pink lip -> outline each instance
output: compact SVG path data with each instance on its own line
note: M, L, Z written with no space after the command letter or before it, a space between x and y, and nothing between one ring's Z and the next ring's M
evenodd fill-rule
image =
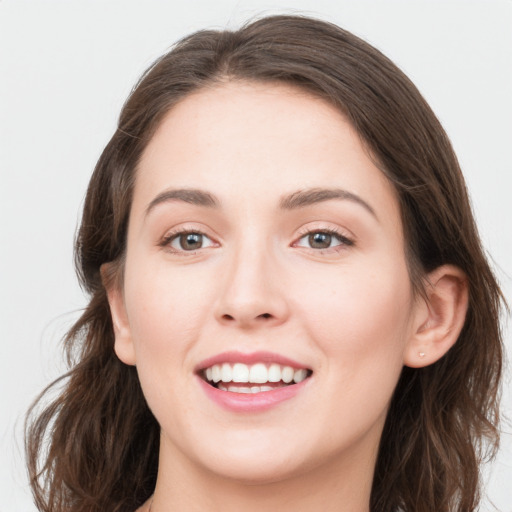
M233 412L258 412L267 410L281 403L294 397L307 386L311 378L306 379L298 384L294 384L259 393L244 394L220 390L207 383L200 375L201 371L216 364L229 363L243 363L249 365L260 363L274 363L291 367L295 369L309 368L305 365L292 359L270 352L261 351L248 354L236 351L228 351L206 359L197 365L195 369L198 382L208 398L223 408Z
M298 384L291 385L264 392L247 394L238 393L220 390L212 386L202 379L201 377L197 376L198 381L208 398L223 408L232 412L249 413L262 412L296 396L308 383L312 379L308 378Z
M228 351L209 358L203 361L196 366L195 371L199 372L204 369L212 366L216 364L229 363L235 363L239 362L249 365L255 364L259 362L268 363L274 363L286 366L290 366L296 369L308 368L307 366L291 359L274 353L262 351L254 352L249 354L236 351Z

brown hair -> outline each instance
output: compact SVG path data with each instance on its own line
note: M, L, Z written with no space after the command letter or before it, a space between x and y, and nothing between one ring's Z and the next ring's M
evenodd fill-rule
M494 455L498 440L498 400L503 350L498 316L504 300L481 247L460 168L444 130L416 88L394 64L369 44L332 24L300 16L270 16L251 23L236 31L201 31L183 39L145 73L122 108L118 128L99 159L89 186L76 245L76 266L81 283L90 296L90 304L65 339L70 371L58 381L62 386L59 396L41 411L33 407L27 425L27 453L31 483L38 508L44 512L132 511L147 499L154 489L158 463L159 427L144 399L135 369L120 362L113 351L114 338L108 302L100 274L102 263L123 260L135 170L143 151L165 113L188 94L221 81L236 80L288 83L306 90L338 107L349 119L377 163L395 187L400 203L412 283L421 293L421 277L441 264L450 263L465 271L469 285L469 305L465 325L456 344L440 361L421 369L404 368L394 394L382 436L371 496L371 511L466 512L475 510L479 501L479 464L486 455Z

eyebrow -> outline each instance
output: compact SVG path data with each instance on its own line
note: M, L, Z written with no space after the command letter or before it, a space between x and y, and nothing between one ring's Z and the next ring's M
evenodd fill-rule
M195 205L211 208L220 208L220 202L211 193L197 189L190 189L170 189L156 196L150 203L146 209L145 215L147 216L157 205L172 201L180 201Z
M297 191L280 199L280 208L286 210L292 210L335 199L342 200L347 200L356 203L364 208L373 216L378 220L375 210L364 200L359 196L346 190L337 188L311 188Z
M335 199L340 200L347 200L355 203L361 206L365 209L378 220L377 216L374 209L367 202L357 195L344 189L334 188L311 188L297 191L282 197L279 202L279 208L283 210L293 210ZM168 202L175 201L180 201L199 206L216 209L220 208L221 204L219 200L212 194L204 190L188 188L181 189L169 189L156 196L150 203L146 209L145 215L147 216L157 205Z

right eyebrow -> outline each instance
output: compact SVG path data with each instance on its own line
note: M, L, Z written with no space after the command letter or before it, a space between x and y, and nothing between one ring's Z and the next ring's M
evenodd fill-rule
M198 189L182 188L184 189L169 189L157 195L148 205L145 212L146 217L157 205L168 202L175 201L180 201L195 205L211 208L220 208L220 203L217 198L208 192Z

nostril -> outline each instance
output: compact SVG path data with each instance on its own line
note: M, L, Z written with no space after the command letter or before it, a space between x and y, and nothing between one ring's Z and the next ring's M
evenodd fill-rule
M253 316L249 314L245 314L242 311L239 315L226 313L222 314L220 318L222 322L231 323L239 323L245 325L255 321L257 322L271 320L277 317L271 313L264 313L258 314Z

